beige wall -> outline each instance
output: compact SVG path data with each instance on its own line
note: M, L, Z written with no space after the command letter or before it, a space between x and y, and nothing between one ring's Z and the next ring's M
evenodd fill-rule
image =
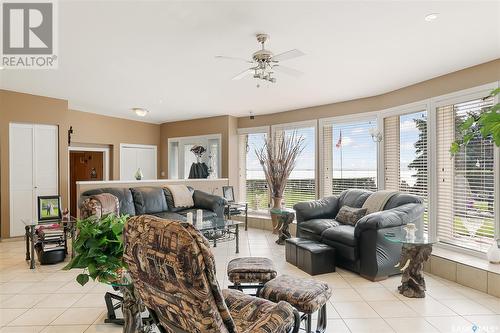
M119 180L119 143L127 143L160 145L160 126L141 122L121 119L72 110L68 110L68 104L66 100L57 99L26 94L3 90L0 90L0 154L1 158L0 171L0 182L1 206L0 225L1 237L9 237L9 216L10 212L9 195L9 122L19 122L59 125L59 190L64 206L68 207L68 153L67 132L70 126L73 126L74 133L72 137L72 145L84 144L91 145L105 145L111 147L112 156L110 178Z
M451 73L380 95L348 101L300 109L265 115L257 115L254 120L250 120L249 117L242 117L238 118L238 128L254 127L286 123L345 115L373 111L377 111L392 107L398 106L457 91L500 80L500 58L496 60ZM259 110L255 110L257 114Z
M229 160L231 160L229 141L231 135L233 141L236 130L236 125L237 121L235 117L229 116L218 116L214 117L174 122L165 123L161 125L161 152L160 154L161 166L160 170L165 174L161 178L168 178L168 138L174 138L205 135L214 134L221 134L221 159L222 163L221 170L221 176L228 179L229 171Z

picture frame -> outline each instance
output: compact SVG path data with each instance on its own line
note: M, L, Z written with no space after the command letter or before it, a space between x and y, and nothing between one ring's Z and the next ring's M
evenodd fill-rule
M222 187L223 197L229 202L234 202L234 190L233 186L224 186Z
M38 221L43 221L60 220L62 216L61 202L61 198L57 194L52 196L38 196Z

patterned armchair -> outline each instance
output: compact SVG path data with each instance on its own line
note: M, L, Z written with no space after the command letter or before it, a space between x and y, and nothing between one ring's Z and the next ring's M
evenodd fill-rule
M285 302L274 303L266 300L246 295L236 290L221 290L216 279L215 262L208 243L192 225L182 222L162 219L147 215L129 218L124 233L124 259L128 266L135 288L142 300L157 322L162 332L175 333L284 333L292 331L297 332L299 323L298 312Z

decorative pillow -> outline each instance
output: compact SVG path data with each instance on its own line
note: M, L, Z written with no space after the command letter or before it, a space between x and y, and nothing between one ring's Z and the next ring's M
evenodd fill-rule
M185 185L181 185L175 184L177 185L165 185L165 188L169 191L165 191L166 199L168 204L172 211L172 208L176 209L181 208L190 208L194 206L193 193L190 188ZM170 204L172 203L174 204L171 207ZM170 202L171 199L174 202Z
M335 219L338 223L345 224L355 226L358 221L366 214L367 210L367 208L355 208L343 205L340 209Z

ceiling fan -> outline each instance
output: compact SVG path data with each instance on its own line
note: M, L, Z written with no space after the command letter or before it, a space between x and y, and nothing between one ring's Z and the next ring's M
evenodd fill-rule
M270 51L265 48L264 44L269 39L269 35L265 34L256 34L257 41L261 44L261 49L253 53L251 61L243 58L222 56L220 55L214 56L219 59L242 61L251 64L251 67L246 69L232 78L232 80L239 80L252 75L256 79L263 80L274 83L276 82L276 78L273 76L275 72L279 72L296 77L300 77L303 73L295 69L281 65L280 62L306 55L301 50L294 49L275 55Z

